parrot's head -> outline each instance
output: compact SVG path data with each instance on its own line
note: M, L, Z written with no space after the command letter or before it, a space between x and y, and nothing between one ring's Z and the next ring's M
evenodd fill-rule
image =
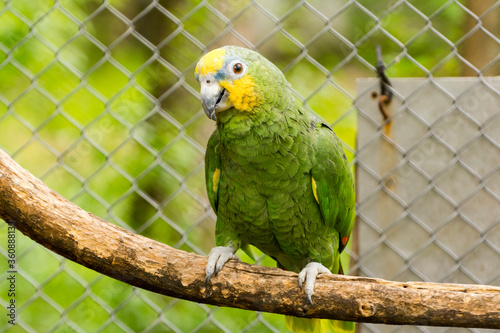
M195 70L195 75L201 86L201 100L204 111L210 119L215 120L217 113L233 108L238 111L245 112L255 111L256 107L264 103L272 103L273 94L269 94L270 87L277 88L286 80L280 70L273 64L257 52L245 48L233 46L226 46L212 51L203 56L198 63Z

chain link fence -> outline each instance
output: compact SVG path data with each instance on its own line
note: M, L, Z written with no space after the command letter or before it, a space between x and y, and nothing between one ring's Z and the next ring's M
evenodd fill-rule
M432 1L394 0L376 1L272 1L227 0L223 1L41 0L13 0L0 3L0 146L21 164L59 193L87 210L122 227L189 252L205 254L214 246L215 217L205 195L203 162L205 145L215 125L204 114L199 103L199 86L193 75L195 63L206 51L229 43L256 49L282 69L305 106L329 121L345 143L349 158L357 163L359 200L357 238L349 251L352 261L351 273L393 279L448 281L500 285L500 203L498 159L478 160L467 151L486 149L485 156L498 156L500 146L496 126L500 112L498 87L483 78L500 74L500 1ZM282 316L198 304L153 294L100 275L63 258L17 234L16 326L0 321L0 330L14 332L287 332ZM375 77L375 45L382 46L388 77L418 77L432 88L418 88L404 93L405 82L394 80L393 133L383 132L386 128L370 97L377 82L355 80ZM485 85L493 101L484 120L470 115L461 97L473 93L478 85ZM362 332L461 332L477 330L373 325L359 325ZM454 112L467 121L467 128L450 144L444 136L440 122ZM379 141L388 143L396 157L387 169L376 168L385 155L367 153ZM457 94L436 77L471 76L472 83ZM418 100L434 101L447 108L438 115L420 114ZM0 225L2 268L7 272L7 225ZM4 309L9 303L7 274L0 280L0 304ZM456 198L441 183L459 181L465 194ZM414 127L397 137L398 119L409 116ZM405 192L391 186L394 173L406 175L399 186L413 191ZM359 156L355 156L356 133L368 125L370 133L359 138ZM378 207L389 213L383 219L373 213ZM258 263L274 265L271 259L261 256ZM433 150L426 149L426 139L434 143ZM436 202L442 205L422 213Z

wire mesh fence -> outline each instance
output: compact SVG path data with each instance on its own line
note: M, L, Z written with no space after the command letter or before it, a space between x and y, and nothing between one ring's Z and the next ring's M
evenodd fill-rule
M87 210L129 230L187 251L205 254L214 246L215 217L204 194L203 150L215 124L201 110L193 66L207 50L231 43L258 50L283 71L304 105L324 118L344 141L350 159L357 163L358 177L365 177L360 193L357 242L349 252L354 261L350 272L385 278L499 284L500 241L498 159L484 159L468 152L485 149L483 156L497 157L500 143L496 131L500 102L499 88L484 78L500 73L500 1L396 1L263 1L235 0L217 1L73 0L45 1L11 0L0 4L0 146L21 164L59 193ZM156 295L124 284L81 267L17 235L16 326L0 322L2 331L29 332L287 332L282 316L209 306ZM398 118L410 117L416 127L398 138L386 134L383 120L370 115L370 95L374 89L373 83L356 82L356 78L375 78L375 45L382 46L388 77L420 77L430 86L403 93L403 84L395 85L394 127ZM465 97L475 93L478 87L486 85L491 101L486 117L478 119L468 113ZM378 139L389 144L396 157L391 168L382 171L373 166L384 156L365 154ZM360 325L363 332L446 332L446 328ZM453 92L436 77L472 76L472 82L460 92ZM463 118L466 127L447 133L457 140L450 143L443 137L446 114ZM392 189L390 179L395 172L408 172L403 188L413 189L405 194ZM445 110L420 114L421 100L446 106ZM386 203L389 214L382 220L373 217L370 210ZM459 184L461 196L457 198L441 185L445 180ZM370 131L355 144L363 122L370 124ZM7 268L7 247L4 241L0 251L5 258L0 267ZM0 303L5 308L10 300L6 292L1 292ZM5 273L0 282L0 291L9 289ZM425 155L426 141L434 144L431 156ZM0 225L1 239L7 239L7 225ZM260 263L273 265L272 260L261 256ZM428 258L443 265L428 265ZM442 206L425 211L436 202Z
M374 80L363 80L358 87L359 94L356 101L359 116L357 161L359 250L358 265L362 275L381 276L393 280L411 281L415 280L496 285L500 283L499 229L498 174L500 158L496 125L500 103L500 82L498 78L470 78L418 78L393 80L394 94L390 106L391 117L384 123L376 96L380 84Z

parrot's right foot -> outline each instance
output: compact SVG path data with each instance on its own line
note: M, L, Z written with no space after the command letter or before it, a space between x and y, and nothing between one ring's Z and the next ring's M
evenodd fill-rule
M205 283L207 284L213 274L215 276L222 268L227 261L231 259L240 260L235 254L236 249L232 246L224 247L223 245L218 247L213 247L208 256L208 260L206 268L206 276Z
M314 286L316 279L317 275L321 273L327 274L331 274L330 270L328 270L325 266L320 263L316 262L310 262L303 268L298 277L298 281L300 288L304 290L310 305L313 305L312 298L313 293L314 295Z

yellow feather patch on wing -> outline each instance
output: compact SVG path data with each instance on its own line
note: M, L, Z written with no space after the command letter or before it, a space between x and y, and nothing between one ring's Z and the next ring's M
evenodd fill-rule
M312 186L313 194L315 198L315 199L318 203L319 205L319 201L317 193L317 187L316 182L313 177L312 179L311 177L312 181Z
M224 65L225 49L220 48L212 51L203 56L198 63L195 70L196 75L201 75L214 74L218 72L222 67Z
M212 177L213 184L212 188L214 193L216 193L218 189L219 180L220 176L220 169L216 168L215 172L214 170L213 179Z
M228 97L233 107L240 111L249 111L256 106L262 103L262 99L260 95L256 92L254 82L251 76L250 77L248 74L243 77L234 81L221 81L220 83L222 87L226 89L229 93Z

